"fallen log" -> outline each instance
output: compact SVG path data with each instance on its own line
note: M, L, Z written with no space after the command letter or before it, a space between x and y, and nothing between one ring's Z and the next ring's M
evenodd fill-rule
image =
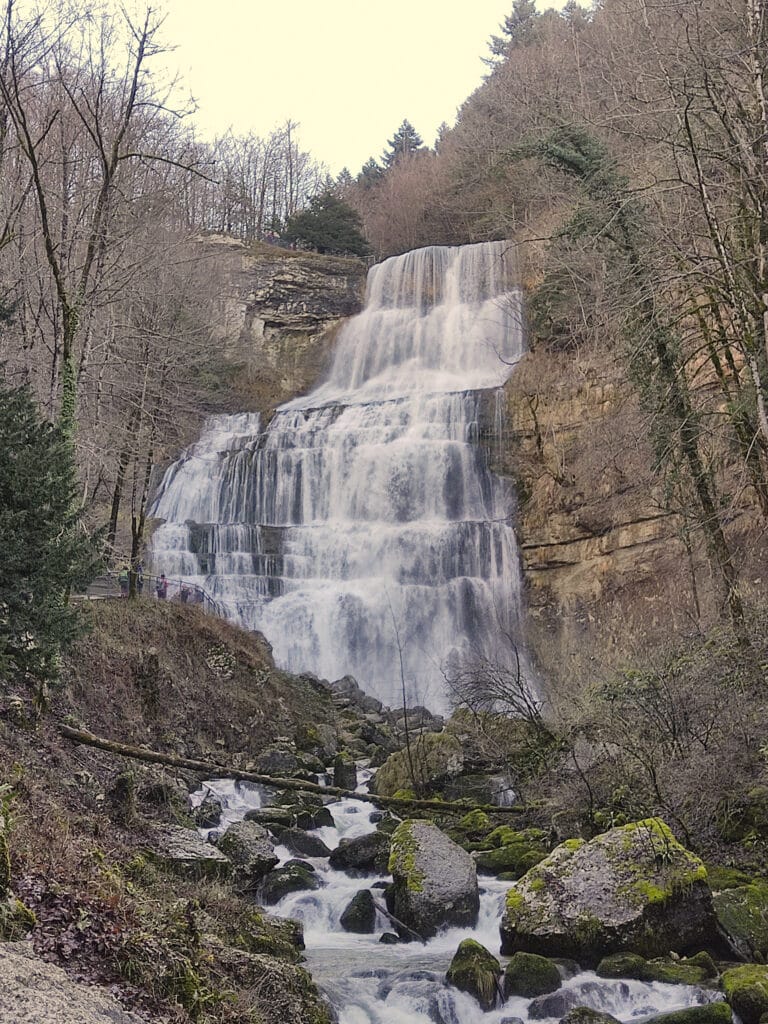
M276 777L233 768L213 762L186 758L141 747L137 747L97 736L87 731L74 728L58 722L56 727L61 736L69 740L109 752L115 755L196 772L209 778L218 777L237 779L275 788L305 791L323 795L354 798L385 808L427 810L464 815L470 811L478 809L490 814L519 814L527 809L522 805L507 806L485 805L414 798L406 799L352 791L332 786L325 786L297 779Z
M399 929L409 934L426 946L427 940L417 932L412 929L392 914L389 911L382 903L374 898L372 901L376 909Z

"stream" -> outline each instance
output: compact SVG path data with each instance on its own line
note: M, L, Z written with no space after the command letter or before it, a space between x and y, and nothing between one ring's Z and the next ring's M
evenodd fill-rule
M330 868L326 858L303 858L311 863L323 884L319 890L289 894L267 910L274 915L301 920L304 930L306 965L338 1014L339 1024L523 1024L535 1020L553 1024L574 1006L586 1006L611 1014L623 1022L640 1021L663 1013L711 1001L713 993L690 986L599 978L595 973L563 965L564 984L551 998L552 1017L542 1016L540 1004L531 1011L532 1000L512 997L494 1011L484 1012L473 998L445 984L445 973L461 940L472 937L498 956L499 928L504 896L511 883L480 877L481 905L476 929L448 928L424 945L417 943L382 944L379 938L393 927L382 914L377 914L375 933L367 935L345 932L339 918L359 889L371 889L378 902L383 903L382 884L392 879L384 875L352 875ZM224 811L217 832L242 819L248 810L269 804L268 790L230 780L212 780L192 797L198 804L209 792L220 798ZM334 850L342 838L352 838L372 832L377 826L370 821L374 808L369 803L349 798L327 804L335 824L311 831ZM296 857L284 845L274 848L281 864ZM359 791L365 791L371 772L361 771Z

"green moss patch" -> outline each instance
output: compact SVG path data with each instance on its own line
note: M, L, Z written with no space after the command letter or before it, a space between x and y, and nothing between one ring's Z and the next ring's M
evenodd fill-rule
M483 946L474 940L468 939L461 942L453 958L445 978L449 984L474 997L485 1012L494 1009L499 992L500 962Z
M550 993L558 989L562 983L557 965L546 957L524 952L519 952L514 954L507 965L504 975L504 997L519 996L526 998L532 998Z
M768 1013L768 967L749 964L727 970L723 973L722 984L728 1003L744 1024L757 1024L764 1013Z

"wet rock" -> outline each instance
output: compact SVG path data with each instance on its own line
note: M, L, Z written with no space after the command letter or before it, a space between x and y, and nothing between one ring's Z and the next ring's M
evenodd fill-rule
M303 830L310 830L325 827L334 827L334 822L333 817L330 811L327 807L319 807L319 808L300 810L296 815L296 828Z
M494 1008L500 994L499 989L500 963L484 946L470 938L461 942L451 962L446 977L448 984L472 996L485 1012Z
M432 823L419 820L406 820L393 833L389 864L394 883L387 892L387 902L389 911L423 938L433 937L442 926L458 926L475 927L479 909L479 896L476 871L472 858Z
M401 942L401 940L397 934L389 932L385 932L380 936L379 943L387 945L392 945L397 944Z
M0 1020L13 1024L141 1024L141 1019L136 1015L126 1012L112 996L97 987L70 980L62 969L38 958L29 943L25 942L0 943Z
M618 1019L610 1014L584 1006L578 1006L568 1012L561 1020L559 1024L619 1024Z
M233 862L235 879L249 889L254 888L268 872L278 864L279 859L275 854L273 845L265 828L256 822L243 820L234 824L226 831L218 842L218 848Z
M701 1005L693 1006L653 1017L646 1021L646 1024L731 1024L732 1018L731 1009L727 1002L718 1001Z
M596 969L598 975L605 978L627 978L650 982L660 982L673 984L704 985L712 978L717 976L717 969L710 957L705 953L691 959L674 960L664 959L647 960L634 953L620 953L611 955L601 960Z
M530 870L508 894L501 928L502 954L522 950L554 956L570 957L583 964L595 965L605 954L632 950L645 956L663 956L669 952L702 949L714 933L715 923L705 868L699 858L683 848L661 819L648 819L610 830L587 843L570 839L556 848L546 859Z
M317 836L312 835L299 829L290 828L283 831L280 836L280 843L288 848L291 853L306 857L328 857L332 850Z
M387 871L390 848L390 836L382 832L376 831L369 834L349 839L341 839L339 846L330 853L329 863L334 869L348 871Z
M228 857L213 845L204 841L195 830L176 826L165 826L153 830L147 850L148 856L156 863L174 872L195 877L228 877L231 873L232 865Z
M334 785L339 788L351 791L355 790L357 786L357 766L353 760L343 753L339 753L335 758L333 762L334 780Z
M722 976L722 984L728 1003L744 1024L757 1024L763 1014L768 1013L768 966L749 964L726 970Z
M266 905L272 905L278 902L286 895L292 892L311 891L320 888L320 882L313 872L297 865L289 867L278 868L269 873L262 882L259 893L260 901Z
M274 824L287 828L293 826L295 822L295 815L290 809L282 807L271 806L248 810L245 815L243 820L257 822L268 827Z
M212 828L218 825L222 815L223 807L220 798L210 793L193 811L193 817L196 824L201 828Z
M308 871L315 872L315 866L310 862L300 859L291 859L286 861L283 867L293 867L297 866L303 868Z
M519 996L526 998L532 998L546 995L559 989L562 983L560 972L557 965L546 957L523 952L514 953L505 969L504 976L504 997Z
M587 982L574 989L561 989L553 993L536 998L529 1005L529 1017L533 1020L539 1020L553 1017L561 1020L570 1011L583 1005L585 1001L585 996L599 997L601 986L596 982Z
M341 926L345 931L362 934L372 934L375 929L376 909L371 892L367 889L358 891L342 913L340 920Z

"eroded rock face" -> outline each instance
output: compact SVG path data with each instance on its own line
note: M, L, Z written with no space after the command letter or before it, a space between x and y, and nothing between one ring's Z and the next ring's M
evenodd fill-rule
M0 1020L20 1024L142 1024L140 1018L125 1011L113 997L97 988L70 980L61 968L43 961L36 956L28 942L0 943Z
M406 820L398 827L392 837L389 868L393 876L393 884L387 892L388 909L397 918L423 938L433 937L442 926L458 926L475 927L479 910L479 896L476 870L472 858L432 823L419 820Z
M570 840L555 849L546 859L530 870L508 895L501 927L502 954L521 950L553 956L570 957L585 965L593 965L606 953L629 951L648 957L703 948L713 933L714 923L711 896L703 863L681 845L661 819L648 819L610 830L589 842Z

